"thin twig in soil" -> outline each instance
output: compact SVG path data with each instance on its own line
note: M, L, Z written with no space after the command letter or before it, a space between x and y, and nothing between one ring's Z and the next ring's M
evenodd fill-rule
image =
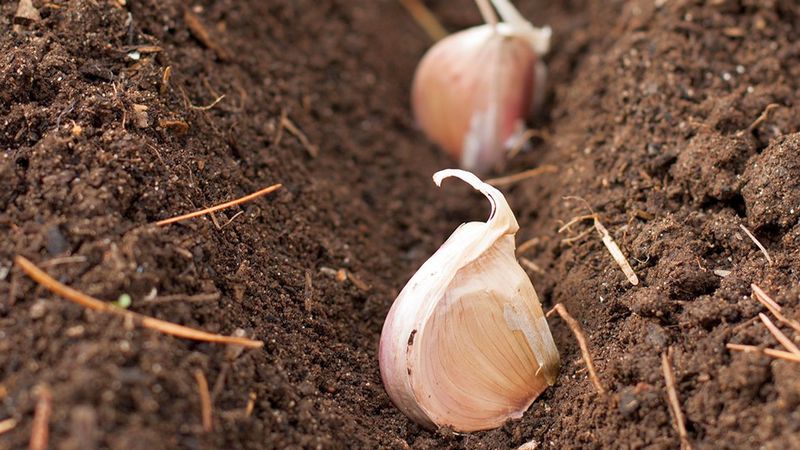
M571 245L572 243L577 241L581 239L590 233L591 233L592 229L593 228L588 228L583 231L577 235L571 238L566 238L561 240L561 244L566 245Z
M296 126L286 114L281 115L281 122L280 126L288 131L300 141L303 146L312 158L316 158L319 153L319 149L314 145L310 141L300 128Z
M639 284L638 277L617 244L610 235L608 231L599 220L595 219L594 224L596 230L601 234L603 243L611 254L616 263L617 263L631 284L635 286Z
M539 167L511 175L487 180L486 183L490 184L496 187L503 187L544 174L551 173L557 173L560 169L554 165L544 165Z
M36 387L37 392L37 399L31 431L31 435L29 443L29 450L44 450L48 447L49 433L49 423L52 412L52 393L48 385L40 385Z
M15 428L17 424L17 420L13 418L11 418L0 421L0 435L10 431Z
M42 262L41 265L42 268L49 268L54 267L60 265L87 262L87 257L78 255L76 256L70 256L58 257Z
M558 230L560 234L576 223L591 219L593 222L595 230L600 234L601 240L630 283L635 286L639 284L639 279L632 267L616 242L615 242L606 228L599 220L598 216L592 209L584 199L577 197L565 197L565 199L576 199L584 201L592 214L588 215L574 217ZM569 244L588 234L585 230L577 236L562 240L562 244Z
M220 226L220 230L223 229L229 225L238 217L243 214L244 214L244 211L240 211L233 215L225 224L224 224Z
M595 220L597 216L594 213L589 215L577 216L573 218L568 222L560 228L558 229L558 233L561 233L565 231L570 229L572 225L587 220Z
M367 283L362 280L352 272L348 270L344 270L349 281L358 289L365 292L369 291L370 287Z
M535 246L540 242L540 238L536 237L524 242L517 247L516 252L517 255L521 255L523 254Z
M170 82L172 74L172 66L167 66L164 70L162 77L160 89L160 94L165 95L169 89Z
M249 417L251 416L254 409L256 398L257 400L257 394L254 392L250 392L248 396L248 401L245 408L245 417Z
M783 106L776 103L772 103L767 105L764 110L760 115L747 129L748 132L752 132L765 121L767 120L771 111L777 108Z
M773 262L767 250L755 236L742 224L740 224L740 228L745 232L747 236L751 239L764 255L770 265L772 265Z
M191 34L206 47L211 50L214 51L218 58L223 61L229 60L231 57L230 53L220 44L212 38L211 34L203 23L201 19L189 9L187 8L184 13L184 20Z
M273 140L273 146L278 147L282 140L284 129L284 121L287 117L288 113L285 109L281 109L280 118L279 116L278 122Z
M119 106L122 112L121 127L124 131L127 125L127 109L124 101L120 97L119 93L117 89L117 85L115 82L111 84L114 94L114 98L119 104Z
M773 358L782 359L793 362L800 363L800 356L785 351L768 348L762 348L755 346L729 343L725 346L731 350L744 352L747 353L762 353Z
M519 263L524 267L532 271L532 272L541 274L545 272L537 265L537 264L530 260L524 257L519 257Z
M77 98L70 103L70 105L57 116L56 125L56 130L59 130L60 128L61 121L65 116L73 111L75 106L77 102Z
M218 221L215 214L209 214L209 216L208 216L217 230L221 230L221 226Z
M158 46L154 45L149 45L146 44L142 45L138 45L124 46L119 50L125 53L133 51L137 51L143 54L151 54L160 53L164 51L163 47Z
M752 283L751 288L755 296L755 298L771 312L777 316L781 313L782 307L776 302L761 288L757 284Z
M602 396L606 395L606 390L603 386L597 374L597 372L589 351L587 341L580 325L577 320L572 317L562 303L558 303L546 314L549 318L555 311L565 321L573 333L579 345L583 359L586 365L588 371L589 377L597 392Z
M758 286L754 284L750 284L756 299L761 303L781 322L791 327L798 333L800 333L800 323L796 320L787 318L782 312L782 307L778 304Z
M242 346L252 348L258 348L263 347L263 342L240 337L226 336L210 333L154 318L120 308L112 304L95 298L62 284L47 274L27 259L21 256L17 256L14 263L24 271L33 280L53 293L86 308L119 316L131 321L145 328L151 329L165 334L192 340Z
M190 104L190 108L195 110L206 111L210 110L225 98L225 94L222 94L209 104L205 106L197 106L193 104Z
M148 143L145 143L145 146L152 150L157 157L160 162L164 167L167 172L170 172L169 167L165 162L161 154L156 147ZM159 124L161 124L161 121L159 121Z
M212 403L207 380L203 372L199 368L193 373L198 386L201 408L201 414L203 429L205 432L209 432L213 431L212 410Z
M763 323L780 344L782 345L793 354L800 356L800 349L779 329L774 324L767 316L762 313L759 313L759 317Z
M686 428L684 415L683 415L678 397L674 373L670 363L668 353L671 353L671 346L667 352L662 353L661 358L663 375L665 379L669 406L673 416L678 434L681 442L681 450L691 450L691 446Z
M442 25L438 19L429 8L427 8L421 0L399 0L419 26L423 29L434 42L442 39L448 35L447 31Z
M208 214L247 202L259 197L271 193L283 186L280 184L276 184L268 187L234 200L201 210L156 222L156 225L162 226Z

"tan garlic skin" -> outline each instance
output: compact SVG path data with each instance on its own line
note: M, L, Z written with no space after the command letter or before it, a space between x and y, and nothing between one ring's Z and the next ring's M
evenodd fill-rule
M435 174L436 183L449 176L457 176L484 193L493 205L489 222L472 222L461 225L442 246L415 274L396 299L387 317L381 337L379 357L382 377L387 392L397 407L413 420L429 428L448 426L456 431L467 432L496 428L509 419L521 417L540 393L554 383L559 369L559 357L536 293L527 275L517 262L514 253L514 236L519 226L502 194L473 175L460 170L447 170Z
M515 32L504 22L495 26L485 25L472 28L450 35L433 46L425 55L417 68L412 88L412 107L416 120L426 135L459 162L462 168L482 173L503 162L513 138L523 130L526 118L530 115L534 93L542 90L535 86L536 80L543 81L542 70L537 74L537 54L528 38Z

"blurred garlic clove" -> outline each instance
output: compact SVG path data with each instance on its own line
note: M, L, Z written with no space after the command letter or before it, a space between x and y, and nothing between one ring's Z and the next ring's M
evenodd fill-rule
M539 394L555 381L559 368L559 356L537 296L530 280L515 258L514 236L519 227L509 206L501 193L469 172L451 169L438 172L433 177L438 186L444 178L458 177L489 198L492 208L488 222L472 222L461 225L429 260L422 265L396 299L388 315L382 331L379 354L381 374L387 392L398 408L413 420L429 428L448 426L457 431L465 432L489 429L500 426L508 419L521 417Z
M412 106L416 120L427 136L460 162L464 169L484 172L503 162L507 151L517 140L533 107L541 104L546 70L538 57L549 49L550 28L537 29L525 20L507 0L492 0L505 22L497 24L486 24L456 33L438 42L425 55L417 68L412 88Z

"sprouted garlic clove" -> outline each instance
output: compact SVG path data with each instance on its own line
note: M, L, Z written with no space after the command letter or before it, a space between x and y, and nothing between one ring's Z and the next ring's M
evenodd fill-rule
M412 106L416 120L427 136L458 161L463 169L484 172L502 163L508 150L517 144L525 128L525 121L535 106L541 104L546 70L539 56L547 52L551 33L549 28L537 29L524 19L508 0L491 0L503 19L501 23L478 26L453 34L435 44L422 59L416 71L412 89Z
M399 409L415 421L429 428L448 426L457 431L466 432L496 428L509 419L521 417L538 395L555 382L559 369L559 356L533 285L515 258L514 239L518 224L502 193L467 171L450 169L438 172L433 176L437 186L447 177L460 178L485 195L493 207L488 222L471 222L461 225L439 249L420 268L397 297L386 319L380 341L380 369L387 393Z

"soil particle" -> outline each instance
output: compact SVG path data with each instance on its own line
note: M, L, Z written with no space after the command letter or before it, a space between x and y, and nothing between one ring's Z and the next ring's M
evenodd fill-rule
M671 174L677 182L683 184L695 201L706 205L711 202L722 203L734 201L739 196L742 183L741 175L750 157L756 153L755 143L755 137L744 135L725 136L715 131L701 131L688 142L685 150L681 152L676 161Z
M786 229L796 225L800 212L800 161L797 157L800 152L800 135L796 134L779 137L774 141L760 154L751 159L743 175L745 182L742 190L742 194L747 212L749 225L755 228L770 226L775 226Z

